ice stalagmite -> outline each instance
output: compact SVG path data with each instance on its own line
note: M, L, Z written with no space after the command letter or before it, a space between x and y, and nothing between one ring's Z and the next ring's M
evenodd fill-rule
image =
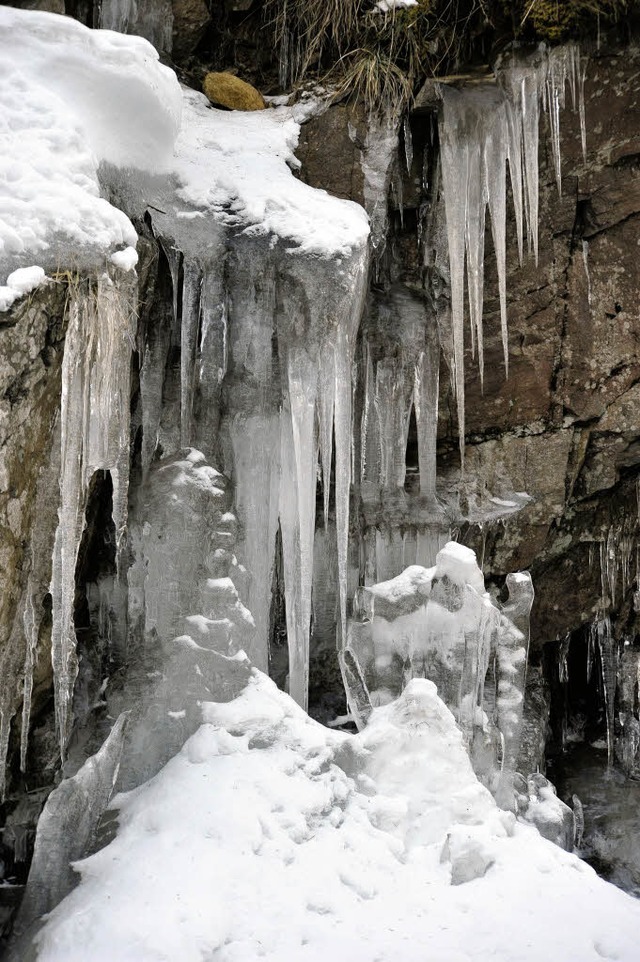
M130 362L133 341L135 308L135 283L127 278L115 284L107 275L101 275L94 289L81 286L71 296L62 375L60 504L53 556L51 585L52 605L52 639L51 644L58 737L63 758L72 723L71 706L77 667L74 623L75 569L84 523L84 513L89 483L96 469L110 470L113 483L113 518L119 547L126 522L129 458Z
M461 459L464 465L464 320L465 276L468 296L472 354L478 355L481 382L483 378L483 334L482 330L485 212L488 205L497 265L503 351L508 376L508 340L506 298L506 167L509 163L520 258L522 254L525 222L529 249L538 261L538 158L540 105L544 105L549 117L552 152L558 187L561 191L560 141L560 110L565 106L565 84L570 83L575 107L580 113L582 143L585 148L583 82L578 47L570 46L549 51L542 47L525 63L512 58L500 64L497 71L498 86L458 90L442 84L442 118L439 126L442 176L449 252L453 346L452 368L459 426Z

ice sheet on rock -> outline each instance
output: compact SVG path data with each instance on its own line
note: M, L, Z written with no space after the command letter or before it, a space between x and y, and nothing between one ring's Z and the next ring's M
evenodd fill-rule
M58 737L63 758L72 723L71 703L77 668L75 631L73 621L75 598L75 569L84 523L84 513L89 485L95 470L110 470L113 484L113 514L118 550L126 522L129 472L130 360L133 342L137 289L131 278L120 278L117 285L105 274L98 278L95 291L86 283L73 292L68 307L69 317L62 371L60 504L53 556L51 581L52 609L52 628L51 647Z
M1 7L0 12L0 118L0 196L0 275L36 262L48 268L57 268L73 253L73 263L95 263L96 256L118 247L135 247L137 236L128 218L100 196L98 165L102 160L121 168L160 169L170 160L180 118L181 98L174 72L159 64L157 52L143 39L88 29L74 19L44 12Z
M150 0L102 0L99 10L99 25L102 29L131 34L145 38L159 51L170 53L172 48L172 37L173 15L170 0L161 0L157 2Z
M93 840L99 821L109 802L117 779L127 724L127 714L118 717L103 745L95 755L91 756L73 777L65 780L50 794L38 822L33 858L25 893L16 924L16 933L21 936L44 914L52 910L75 886L77 877L71 863L84 856Z

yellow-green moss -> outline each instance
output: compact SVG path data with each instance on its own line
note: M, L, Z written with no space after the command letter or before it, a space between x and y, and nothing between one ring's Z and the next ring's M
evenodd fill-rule
M233 110L250 111L265 109L266 104L260 92L251 85L230 73L222 72L210 72L205 77L203 83L203 92L213 104L226 107Z

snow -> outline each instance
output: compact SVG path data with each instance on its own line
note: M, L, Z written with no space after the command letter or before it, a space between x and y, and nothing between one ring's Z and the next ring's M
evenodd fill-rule
M363 247L368 237L368 222L363 209L355 203L332 197L324 191L309 187L293 176L291 169L301 166L293 153L297 145L300 127L294 118L295 108L283 107L254 112L224 111L213 108L203 94L184 88L183 124L176 146L174 169L180 183L178 198L205 214L212 213L222 222L247 234L280 238L298 253L325 256L345 256Z
M418 6L417 0L379 0L375 5L375 9L381 12L386 13L399 9L409 8L414 6Z
M18 269L12 272L7 279L6 286L0 286L0 311L6 311L19 298L35 290L45 280L45 274L43 269L37 266L32 266Z
M424 962L425 953L438 962L469 962L473 959L533 962L549 957L567 962L636 962L640 903L596 877L593 870L500 810L474 776L452 716L428 680L414 680L395 703L374 711L368 729L354 737L315 724L265 676L254 670L246 691L232 703L206 705L207 721L152 781L117 800L120 828L113 843L75 866L82 882L50 915L38 937L40 962L194 962L215 958L221 962L323 962L348 958L356 962Z
M114 252L110 257L110 262L123 271L128 272L135 268L138 262L138 256L134 247L129 246L123 250Z
M158 171L167 167L180 120L181 97L174 73L159 63L156 51L144 40L105 31L92 31L73 19L43 12L0 7L0 273L38 261L44 268L70 267L112 247L135 246L137 237L128 217L100 196L98 168L103 161L121 167Z

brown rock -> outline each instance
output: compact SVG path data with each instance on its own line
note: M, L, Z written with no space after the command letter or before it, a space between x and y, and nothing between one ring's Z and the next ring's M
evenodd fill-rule
M173 56L177 61L193 53L201 39L211 19L208 8L204 0L172 0L173 22Z
M249 111L266 109L266 104L260 92L248 83L229 73L223 72L210 72L205 77L203 83L203 91L213 105L226 107L233 110Z

